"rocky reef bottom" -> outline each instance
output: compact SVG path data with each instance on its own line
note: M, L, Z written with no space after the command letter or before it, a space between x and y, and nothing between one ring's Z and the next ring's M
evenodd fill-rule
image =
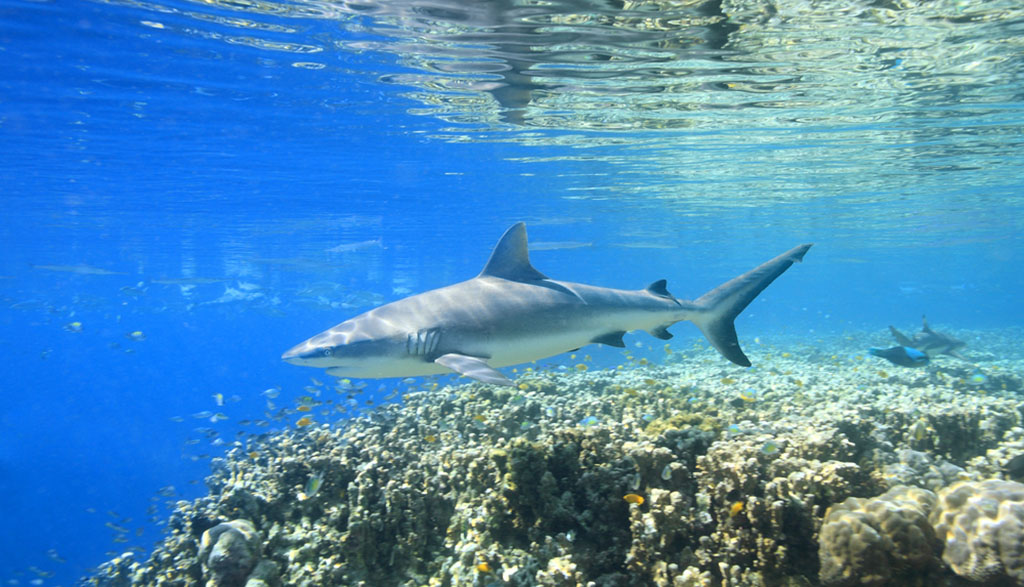
M126 555L106 562L85 585L332 585L399 586L980 585L1024 585L1024 418L1022 362L994 347L966 350L972 362L939 356L923 369L900 368L865 354L867 335L781 345L785 351L748 344L755 368L739 370L702 345L683 350L666 347L664 364L654 365L628 354L622 367L601 370L584 363L563 371L519 370L514 389L472 383L408 393L400 404L382 406L364 418L253 436L214 462L207 497L178 503L168 522L168 533L147 560ZM1020 337L1007 337L1004 348L1017 351Z

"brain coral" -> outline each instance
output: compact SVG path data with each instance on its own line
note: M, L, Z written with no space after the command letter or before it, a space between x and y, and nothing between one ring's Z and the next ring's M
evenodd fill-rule
M925 575L938 566L938 543L927 518L936 496L928 490L898 485L882 495L872 499L850 498L829 508L819 535L820 580L826 585L883 585L899 583L901 578Z
M992 479L986 481L957 483L940 492L931 520L937 534L945 543L942 559L958 574L975 581L1011 580L1018 584L1024 583L1024 483Z

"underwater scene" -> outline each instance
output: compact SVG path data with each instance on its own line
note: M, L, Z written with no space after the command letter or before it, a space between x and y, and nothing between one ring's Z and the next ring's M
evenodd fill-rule
M1011 0L0 0L0 390L0 584L7 586L624 586L1024 586L1024 4Z

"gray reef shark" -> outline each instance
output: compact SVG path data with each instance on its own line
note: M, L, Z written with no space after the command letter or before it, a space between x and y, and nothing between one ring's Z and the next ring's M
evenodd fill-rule
M663 340L673 337L665 328L682 320L691 320L725 358L743 367L751 364L739 346L733 320L762 291L795 262L801 261L811 244L798 246L714 289L693 301L677 299L667 291L665 280L656 281L643 290L622 290L551 280L534 268L529 261L526 225L517 222L503 234L482 272L473 279L398 300L354 317L299 344L283 354L282 359L294 364L325 368L333 376L368 378L418 376L454 372L489 384L513 385L509 379L494 368L529 362L576 349L593 342L623 348L625 332L642 329Z
M889 326L890 331L900 346L915 348L931 357L941 354L946 354L962 360L968 360L958 351L966 346L966 343L951 336L933 331L929 326L926 317L922 315L922 330L914 335L912 339L907 337L893 326Z

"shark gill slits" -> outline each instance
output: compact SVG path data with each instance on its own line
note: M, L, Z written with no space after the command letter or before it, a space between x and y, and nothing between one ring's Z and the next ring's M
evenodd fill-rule
M421 330L408 335L406 346L407 354L417 356L432 356L438 345L440 337L440 330L434 329Z

